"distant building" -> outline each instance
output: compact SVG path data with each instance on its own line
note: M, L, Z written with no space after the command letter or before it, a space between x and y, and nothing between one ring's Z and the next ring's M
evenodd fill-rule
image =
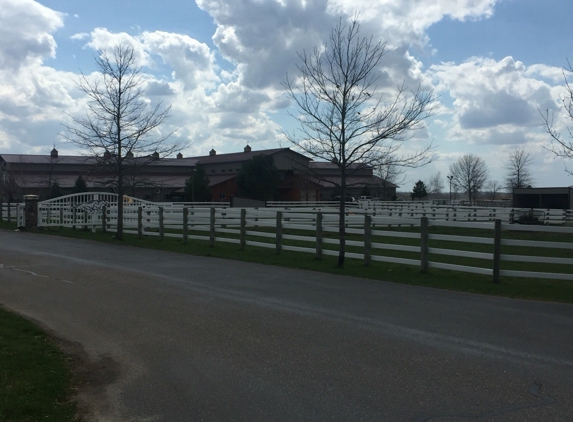
M529 188L517 188L513 189L513 207L518 208L530 208L553 209L573 209L573 187Z
M239 196L236 178L243 163L258 155L271 155L281 175L281 183L276 194L276 200L293 201L305 201L328 200L337 195L331 182L339 183L340 178L336 164L316 162L288 148L253 151L248 144L243 152L218 154L213 148L208 155L184 158L181 153L175 158L161 158L157 155L141 157L127 157L129 168L125 181L127 195L152 201L182 201L191 199L185 197L185 183L197 166L201 166L209 179L212 201L229 201L231 196ZM49 155L0 154L0 181L13 177L18 185L16 200L20 200L24 194L37 194L43 199L48 196L51 184L57 181L63 194L70 194L79 175L86 180L89 191L113 191L108 182L113 178L113 171L106 171L106 160L111 161L112 155L108 152L101 158L82 156L60 156L55 147ZM372 195L392 199L396 193L396 186L373 175L372 168L365 166L356 170L348 179L348 195L358 197L367 186Z

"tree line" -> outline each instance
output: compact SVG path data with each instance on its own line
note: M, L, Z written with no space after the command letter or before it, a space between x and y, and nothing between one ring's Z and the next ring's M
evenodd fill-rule
M450 166L447 178L450 185L450 192L456 192L460 191L467 194L469 203L475 203L479 193L487 192L490 200L495 200L498 193L504 188L508 192L512 193L513 189L531 187L533 180L531 169L532 159L531 154L523 148L516 148L509 155L505 168L505 178L502 183L490 179L487 165L484 159L474 154L465 154ZM444 181L439 171L432 175L427 183L420 180L415 184L411 194L412 199L422 199L431 194L441 194L444 189Z

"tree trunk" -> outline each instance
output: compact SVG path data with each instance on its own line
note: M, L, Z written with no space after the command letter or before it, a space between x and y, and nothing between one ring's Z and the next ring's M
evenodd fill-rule
M123 240L123 217L124 205L123 196L124 194L123 177L121 165L119 162L118 167L118 185L117 183L118 191L118 204L117 223L116 240Z
M339 251L337 267L340 268L344 268L345 254L345 208L346 186L346 178L344 173L341 178L341 182L339 212Z

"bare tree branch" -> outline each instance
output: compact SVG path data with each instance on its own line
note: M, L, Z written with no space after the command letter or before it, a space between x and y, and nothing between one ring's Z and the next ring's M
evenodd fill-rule
M298 115L290 114L299 124L299 129L292 133L284 133L285 137L302 152L318 160L334 163L340 172L340 183L336 186L341 194L339 235L340 241L338 265L343 268L345 251L344 204L348 178L368 166L374 166L386 157L391 157L397 164L414 167L431 162L431 144L409 156L400 158L397 153L405 141L411 139L415 131L424 127L424 121L435 113L436 99L432 91L424 92L419 87L411 93L404 84L397 87L395 94L389 100L376 85L380 75L379 68L386 51L386 43L361 36L358 20L355 16L347 26L341 21L331 32L326 49L315 47L312 52L299 53L298 77L293 79L287 77L284 87L298 109Z
M526 152L524 148L516 148L510 155L508 163L506 165L506 189L511 193L514 188L524 188L532 184L533 179L530 171L531 161L531 157L530 153Z
M548 109L543 112L540 110L542 121L542 125L550 137L551 141L550 145L544 147L558 157L568 158L569 159L573 158L573 128L566 126L567 138L563 137L555 122L555 112ZM562 109L565 119L573 122L573 87L568 79L568 74L573 74L573 68L568 59L568 66L563 69L563 75L566 92L561 99ZM566 172L573 175L573 171L566 168Z
M114 48L111 55L105 51L100 51L95 60L101 76L95 82L82 73L77 83L78 88L88 97L88 109L85 116L71 116L74 124L65 126L67 130L66 139L86 150L89 155L96 157L100 165L95 169L104 175L101 182L114 187L119 196L117 238L123 239L123 196L126 186L126 181L131 180L128 184L133 184L133 179L139 172L139 167L147 165L184 147L183 142L167 142L172 133L161 134L158 129L167 119L171 107L164 107L161 101L150 107L145 100L142 86L144 82L141 73L141 68L137 66L134 48L130 45L120 45Z
M491 180L493 181L488 182L487 187L488 188L486 188L491 200L494 201L501 188L501 184L497 181L495 180Z
M468 194L470 204L476 200L477 194L485 184L488 178L488 171L485 162L481 157L471 154L466 154L458 159L457 161L450 166L450 173L453 178L454 187L460 188Z
M441 173L439 170L438 172L432 175L429 180L427 184L428 192L430 194L437 195L441 194L444 188L444 182L442 178Z

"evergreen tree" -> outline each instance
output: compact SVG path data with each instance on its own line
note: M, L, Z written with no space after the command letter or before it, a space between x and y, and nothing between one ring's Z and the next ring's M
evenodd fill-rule
M61 188L61 187L58 181L53 181L50 187L49 198L50 199L59 197L64 195L63 194Z
M203 202L207 201L211 199L211 193L209 185L210 181L205 171L201 166L197 166L192 173L190 177L186 180L185 189L185 193L186 199L191 201L198 202Z
M416 198L421 199L427 197L428 193L425 184L420 179L414 186L411 196L412 200L415 200Z
M280 173L277 167L275 166L273 157L269 155L258 155L243 163L242 167L237 177L237 183L239 187L241 195L247 198L259 200L272 200L281 181Z
M86 192L88 191L87 184L84 178L80 175L79 175L75 182L74 186L72 189L72 193L81 193Z

